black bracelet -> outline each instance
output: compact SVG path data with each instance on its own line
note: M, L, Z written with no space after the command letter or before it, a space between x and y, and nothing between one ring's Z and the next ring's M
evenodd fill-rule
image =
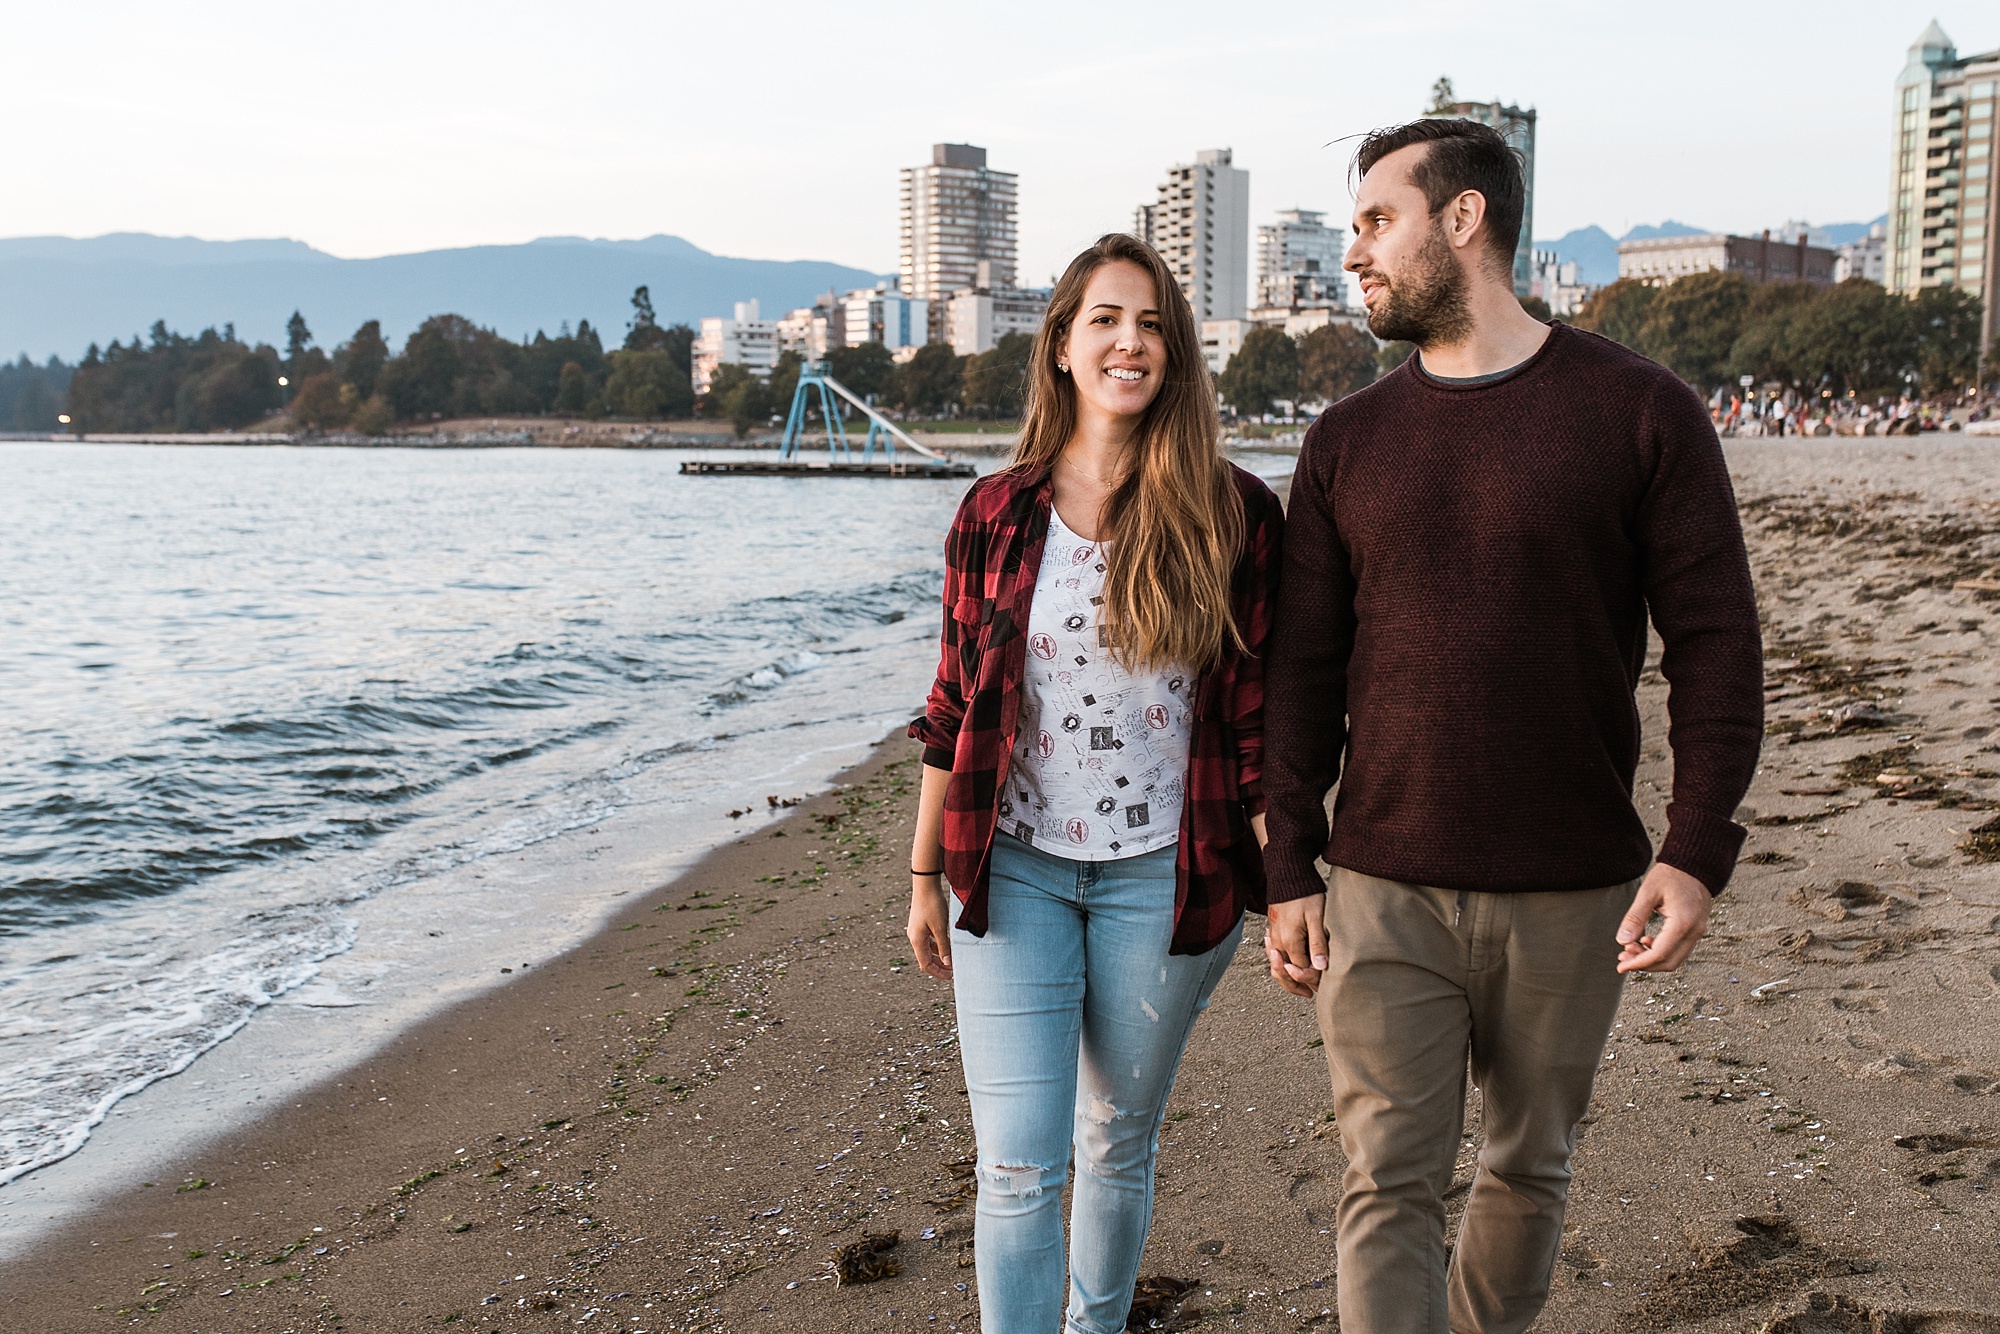
M938 877L944 873L940 870L934 871L920 871L912 867L911 870L912 877Z

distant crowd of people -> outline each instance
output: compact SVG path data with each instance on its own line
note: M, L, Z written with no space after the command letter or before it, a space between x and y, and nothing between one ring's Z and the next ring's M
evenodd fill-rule
M1710 414L1719 434L1728 437L1916 434L1920 432L1953 429L2000 414L2000 397L1990 393L1944 402L1907 398L1860 401L1849 399L1817 402L1786 395L1761 398L1732 393L1718 396L1710 403Z

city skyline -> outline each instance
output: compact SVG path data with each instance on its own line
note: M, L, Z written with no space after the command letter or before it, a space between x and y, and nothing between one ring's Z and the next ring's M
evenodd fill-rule
M1391 14L1280 4L1250 30L1198 6L1169 4L1142 33L1043 5L998 17L878 3L836 15L793 6L782 22L731 11L672 13L586 2L568 27L551 33L526 10L497 7L479 23L363 1L335 28L234 2L199 5L195 18L123 3L87 16L41 8L17 20L22 69L0 96L21 125L16 178L34 183L0 201L0 235L94 235L127 230L221 238L292 236L339 256L367 256L567 235L678 235L725 254L836 260L884 274L896 270L898 172L939 140L980 144L1020 180L1019 283L1039 286L1098 232L1123 229L1160 168L1207 144L1229 144L1252 179L1251 219L1303 207L1345 222L1351 135L1423 112L1432 82L1449 75L1461 97L1534 106L1540 117L1535 210L1538 240L1594 223L1613 233L1671 216L1744 233L1782 219L1863 220L1885 212L1886 104L1909 43L1935 18L1969 51L2000 45L2000 27L1974 4L1827 6L1813 20L1698 3L1669 23L1577 5L1410 5ZM921 81L920 94L833 100L806 112L791 86L848 52ZM968 54L1031 45L1033 63L998 60L994 77L954 78ZM1313 66L1298 55L1329 49L1343 58Z

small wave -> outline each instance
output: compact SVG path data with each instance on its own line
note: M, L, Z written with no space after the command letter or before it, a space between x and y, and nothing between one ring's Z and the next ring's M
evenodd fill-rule
M0 1183L73 1152L118 1099L184 1067L353 941L345 909L370 896L593 825L678 781L675 759L724 748L754 755L800 718L841 719L873 698L866 647L899 642L940 591L934 555L950 501L895 498L861 518L820 502L771 523L787 540L744 560L690 561L690 537L733 531L699 499L672 511L602 495L555 517L570 538L489 563L494 533L536 531L571 491L523 484L510 508L441 516L419 505L385 549L365 507L327 505L325 486L298 484L242 504L255 520L218 536L197 519L210 498L202 487L161 499L146 516L0 534L0 550L45 561L0 560L0 595L57 625L76 623L60 581L71 548L130 556L130 567L171 570L172 589L113 589L126 603L92 607L91 682L94 704L79 705L73 682L0 645L0 665L41 691L0 766L0 985L8 999L0 1045ZM378 479L339 473L339 487L373 486L368 507L439 493L392 471ZM269 580L273 550L303 564L280 585ZM237 488L249 473L210 474L205 488ZM172 470L196 456L156 454L143 460ZM294 529L273 523L299 497ZM348 512L365 516L352 532L337 529ZM551 455L524 467L573 467ZM455 467L428 458L398 467Z
M124 975L104 980L86 996L55 998L63 1013L40 1022L19 999L11 1006L6 1063L0 1070L0 1185L75 1153L118 1101L184 1069L200 1055L239 1030L255 1011L311 978L325 959L351 946L354 930L330 910L296 914L282 925L246 931L226 942L204 942L200 951L106 961L124 966ZM79 1009L93 1016L80 1027L74 1021Z

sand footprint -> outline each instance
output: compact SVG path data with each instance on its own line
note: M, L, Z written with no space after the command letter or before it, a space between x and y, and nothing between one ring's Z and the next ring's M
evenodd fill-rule
M1773 1319L1762 1327L1761 1334L2000 1334L2000 1317L1966 1310L1923 1311L1894 1308L1872 1308L1851 1297L1815 1292L1808 1294L1802 1310Z

